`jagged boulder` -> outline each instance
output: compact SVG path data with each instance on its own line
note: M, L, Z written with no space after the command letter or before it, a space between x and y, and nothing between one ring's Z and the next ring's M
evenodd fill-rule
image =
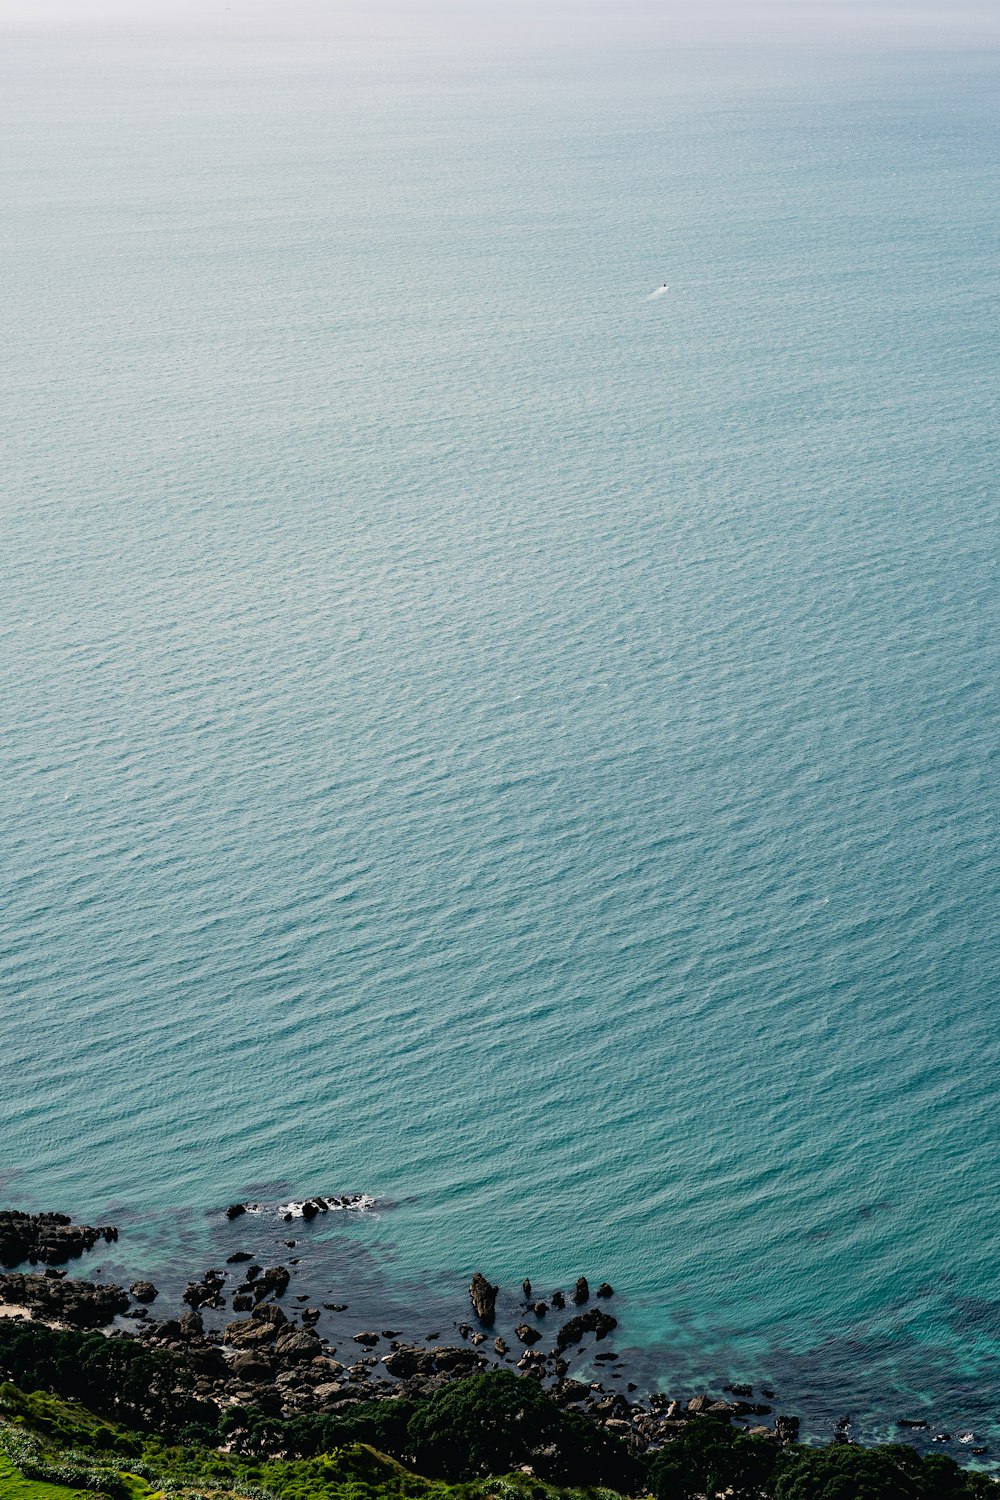
M290 1272L285 1266L278 1266L265 1268L254 1281L254 1293L261 1301L267 1294L272 1294L276 1297L281 1297L287 1289L290 1281ZM248 1270L247 1278L250 1279Z
M275 1356L281 1361L296 1363L312 1359L321 1354L322 1346L320 1338L314 1331L304 1328L286 1330L280 1334L274 1345Z
M256 1348L272 1343L280 1331L287 1326L288 1320L281 1308L273 1304L256 1308L250 1318L233 1322L228 1325L223 1335L223 1342L235 1348Z
M472 1277L469 1290L470 1298L477 1317L482 1324L489 1326L494 1322L496 1300L499 1288L490 1284L482 1273L478 1271Z
M273 1367L270 1361L256 1352L245 1352L236 1356L231 1367L234 1374L240 1379L249 1383L263 1383L271 1380L273 1376Z

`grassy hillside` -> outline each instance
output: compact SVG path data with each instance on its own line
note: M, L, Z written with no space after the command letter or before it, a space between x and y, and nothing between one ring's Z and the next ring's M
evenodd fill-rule
M365 1500L587 1500L621 1500L609 1490L564 1490L522 1474L452 1485L422 1478L395 1460L360 1442L308 1459L250 1458L205 1447L168 1445L154 1437L143 1437L92 1415L84 1406L43 1393L24 1394L11 1384L0 1385L0 1500L96 1500L99 1494L114 1500L151 1500L162 1495L181 1500Z
M40 1481L27 1480L8 1458L4 1452L0 1450L0 1495L5 1500L95 1500L93 1493Z
M558 1411L535 1383L502 1372L459 1379L422 1400L392 1400L356 1405L348 1416L273 1420L235 1406L226 1409L214 1430L187 1430L184 1442L127 1427L51 1391L26 1392L10 1382L0 1385L0 1500L317 1500L622 1500L626 1487L633 1500L695 1500L723 1495L736 1500L997 1500L1000 1490L992 1476L964 1471L943 1454L922 1455L902 1444L864 1450L845 1444L778 1447L771 1438L751 1436L711 1417L688 1419L668 1443L639 1461L586 1423ZM579 1482L613 1459L624 1478L622 1493Z

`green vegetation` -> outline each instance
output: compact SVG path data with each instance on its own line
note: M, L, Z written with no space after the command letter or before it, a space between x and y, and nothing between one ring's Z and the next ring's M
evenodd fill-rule
M797 1447L782 1454L779 1474L773 1489L774 1500L950 1500L968 1500L982 1496L996 1497L1000 1491L990 1477L963 1470L949 1456L936 1454L923 1457L904 1445L888 1445L880 1448L862 1449L841 1444L819 1449Z
M63 1334L26 1324L0 1329L0 1368L18 1379L0 1385L0 1500L295 1500L590 1500L652 1495L652 1500L691 1500L723 1494L734 1500L994 1500L1000 1489L988 1475L963 1470L940 1453L924 1457L902 1444L866 1450L842 1443L823 1448L778 1445L708 1416L692 1419L660 1450L643 1456L578 1413L560 1409L533 1379L498 1370L458 1380L422 1399L390 1399L357 1404L344 1413L278 1418L253 1410L195 1401L191 1369L178 1356L97 1335Z
M4 1500L96 1500L99 1494L111 1500L148 1500L162 1495L207 1500L438 1500L601 1500L618 1500L610 1491L558 1488L522 1474L450 1486L424 1477L364 1443L350 1443L308 1458L252 1456L200 1446L172 1445L154 1437L143 1437L101 1420L83 1406L43 1393L24 1393L8 1382L0 1386L0 1497Z
M770 1439L752 1437L715 1418L708 1417L687 1425L678 1438L659 1451L649 1464L649 1485L655 1500L684 1500L699 1495L731 1490L734 1500L766 1494L778 1461L779 1449Z
M94 1495L49 1483L26 1479L8 1458L5 1452L0 1449L0 1495L5 1500L95 1500Z

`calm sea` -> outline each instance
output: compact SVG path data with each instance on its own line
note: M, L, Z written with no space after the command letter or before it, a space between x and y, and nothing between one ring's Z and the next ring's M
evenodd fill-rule
M789 1407L856 1416L873 1433L916 1408L987 1431L1000 1370L1000 992L996 221L1000 60L970 53L737 54L627 49L229 53L217 43L200 55L17 36L0 56L0 451L0 1153L5 1203L193 1225L235 1197L365 1190L383 1206L337 1231L388 1283L460 1285L476 1265L509 1282L608 1276L621 1290L622 1337L676 1386L725 1377L782 1380Z

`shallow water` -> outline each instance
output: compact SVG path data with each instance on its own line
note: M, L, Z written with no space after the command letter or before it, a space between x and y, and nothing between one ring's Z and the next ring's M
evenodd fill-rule
M622 1337L676 1384L770 1377L821 1424L851 1409L869 1432L924 1403L947 1424L987 1424L1000 1354L997 1123L997 595L995 249L997 67L989 56L455 55L125 57L20 37L0 60L5 263L0 598L2 876L0 1090L5 1201L95 1218L164 1215L144 1249L164 1260L211 1237L206 1214L238 1196L366 1190L395 1207L342 1230L377 1282L460 1288L476 1265L510 1284L607 1275L623 1291Z

